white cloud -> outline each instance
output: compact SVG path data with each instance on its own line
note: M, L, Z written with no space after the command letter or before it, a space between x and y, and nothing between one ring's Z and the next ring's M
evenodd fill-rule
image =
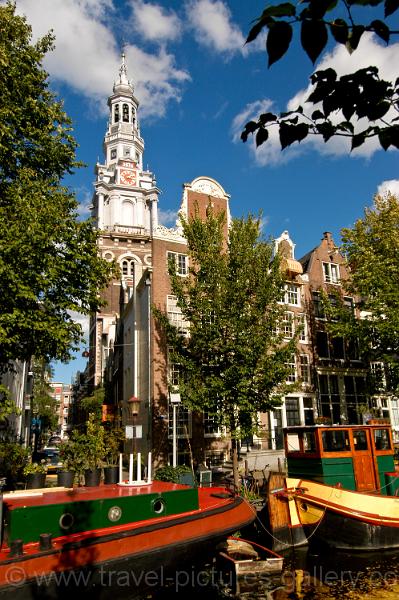
M257 164L261 166L285 163L299 155L312 150L324 155L337 156L345 155L354 158L362 157L367 158L380 149L379 141L374 138L368 140L360 147L350 153L350 142L347 138L334 136L326 144L320 136L309 136L299 144L295 143L281 152L278 138L277 127L269 127L270 139L256 151L254 140L249 137L248 142ZM399 43L393 44L387 47L377 42L371 34L366 34L362 38L358 48L351 56L343 45L337 45L331 53L326 54L314 70L321 70L332 68L341 76L371 65L378 67L381 77L394 82L397 76L397 65L399 61ZM285 109L275 108L279 112L283 110L293 110L302 104L307 112L311 112L315 109L314 105L305 102L312 90L310 83L306 89L299 90L296 95L289 100ZM236 117L233 122L233 132L237 119L242 115L248 113L248 107L254 107L256 102L244 108L241 114ZM361 130L367 126L365 119L355 123L355 127ZM264 109L257 111L253 110L247 119L255 119ZM266 100L269 110L273 103L273 100ZM239 139L240 130L235 135L235 140ZM241 125L245 125L246 121L242 120Z
M89 330L89 316L83 314L75 311L69 311L69 314L72 320L77 323L82 327L82 333L84 336L88 336Z
M193 30L196 41L200 44L216 52L223 53L230 55L238 52L244 54L248 52L244 38L238 26L233 23L231 12L227 5L220 0L189 0L186 4L186 8L189 22Z
M80 218L85 219L89 218L91 213L91 209L93 192L89 190L84 186L74 189L79 205L77 211Z
M393 195L395 195L398 199L399 197L399 180L395 179L393 180L388 180L384 181L378 186L377 190L377 194L382 196L388 193L389 192Z
M120 49L119 44L110 26L116 18L113 0L33 0L17 0L17 9L19 13L24 13L32 27L35 38L42 36L52 28L56 37L55 50L45 57L45 66L53 79L68 85L92 102L98 112L107 110L105 100L112 90L113 80L117 78L120 61ZM162 116L170 99L180 101L182 83L189 79L188 72L176 68L175 57L162 48L152 54L144 52L134 45L128 43L125 50L130 77L133 81L142 107L141 116Z
M175 12L166 10L158 4L147 3L142 0L131 0L132 12L132 17L131 22L136 32L140 34L144 39L152 41L161 42L178 38L181 32L181 23Z
M176 226L176 222L178 218L178 211L176 210L164 210L160 209L159 211L158 209L158 217L160 224L161 224L165 226L171 226L175 227Z

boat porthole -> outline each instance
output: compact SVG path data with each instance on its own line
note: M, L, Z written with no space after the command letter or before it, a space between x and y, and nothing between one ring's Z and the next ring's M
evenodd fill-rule
M303 512L307 512L308 510L308 505L306 503L302 502L300 505L300 507Z
M60 517L59 522L60 528L64 530L68 530L73 526L74 522L74 516L70 513L65 513Z
M153 511L157 514L161 514L164 512L165 508L165 501L162 499L157 499L153 501L152 505Z
M122 510L121 508L117 506L114 506L110 508L108 512L108 519L113 522L115 522L119 520L121 518L122 514Z

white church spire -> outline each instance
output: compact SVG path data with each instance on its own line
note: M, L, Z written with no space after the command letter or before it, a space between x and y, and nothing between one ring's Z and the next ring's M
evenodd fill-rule
M126 57L124 49L121 55L121 64L119 68L119 77L117 81L115 81L113 89L114 92L129 91L133 94L134 90L132 82L128 80L127 72Z
M147 235L153 232L157 225L157 206L159 190L157 189L154 175L143 168L144 141L141 135L137 116L139 103L134 94L133 84L129 81L125 52L122 51L118 77L113 86L113 93L108 97L109 120L103 143L105 162L96 166L96 176L93 215L99 229L122 232L131 235Z

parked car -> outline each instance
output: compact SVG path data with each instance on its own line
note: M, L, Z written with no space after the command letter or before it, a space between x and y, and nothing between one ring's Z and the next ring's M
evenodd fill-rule
M52 447L56 446L61 443L62 439L60 436L56 435L53 435L49 438L48 443L48 447Z
M38 454L37 461L45 461L47 465L47 473L56 473L58 469L62 468L62 462L59 456L59 448L54 446L47 446L41 450Z

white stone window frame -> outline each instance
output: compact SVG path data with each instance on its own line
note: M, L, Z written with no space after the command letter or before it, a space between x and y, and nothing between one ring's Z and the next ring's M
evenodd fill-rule
M336 263L326 262L322 262L323 276L325 282L336 285L340 285L340 272L339 265Z
M295 334L295 314L289 311L285 311L284 316L281 323L281 327L283 335L285 339L292 339Z
M188 255L172 251L167 251L166 262L169 267L169 262L172 258L175 262L176 268L176 274L185 278L188 274Z
M290 283L284 284L283 295L282 299L280 303L285 304L290 306L301 307L301 287L298 285Z
M121 273L123 278L134 278L135 263L136 261L132 258L127 256L120 259L120 267Z

